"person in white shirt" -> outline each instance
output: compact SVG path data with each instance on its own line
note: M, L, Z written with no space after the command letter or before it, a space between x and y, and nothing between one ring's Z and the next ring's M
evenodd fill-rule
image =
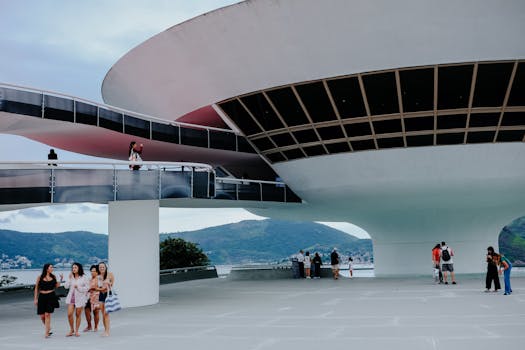
M305 278L304 264L305 258L303 254L303 250L300 250L298 254L297 253L297 257L299 268L300 278Z
M306 277L307 279L311 279L311 259L309 251L308 250L305 254L304 261L304 265Z
M450 272L451 277L452 281L452 284L456 284L454 271L453 264L453 259L454 253L452 249L446 245L445 241L441 242L441 249L440 256L442 263L442 269L444 284L448 284L447 277L447 272Z
M79 330L82 317L82 312L88 299L89 281L84 274L83 268L81 264L74 262L72 266L71 272L68 279L65 283L65 288L69 290L66 299L69 326L70 326L70 332L65 336L73 336L80 337ZM74 313L76 318L74 323Z

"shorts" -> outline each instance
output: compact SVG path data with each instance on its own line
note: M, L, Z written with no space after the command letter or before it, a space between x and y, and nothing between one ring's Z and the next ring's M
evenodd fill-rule
M88 300L86 303L85 308L87 309L91 309L91 303L89 299Z
M331 265L332 270L339 270L339 264L334 264L336 265Z
M442 264L442 271L445 272L454 272L453 264Z
M107 297L107 294L109 293L105 292L100 292L99 295L99 302L104 303Z

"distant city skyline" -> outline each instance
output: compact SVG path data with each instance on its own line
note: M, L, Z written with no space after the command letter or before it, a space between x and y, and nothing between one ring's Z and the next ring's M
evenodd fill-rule
M21 2L5 2L0 17L0 47L3 53L0 57L0 82L62 93L102 102L100 90L105 75L114 63L131 49L154 35L172 26L212 10L240 2L236 0L166 1L131 1L117 0L109 2L101 0L85 2L74 2L63 0L48 2L29 0ZM107 233L107 205L87 204L40 207L0 213L0 228L26 232L58 232L80 230L102 233ZM243 209L182 209L160 208L160 232L187 231L250 219L255 220L264 218L252 214ZM45 160L50 147L18 136L0 134L0 148L4 150L0 156L0 161L31 160ZM329 223L328 225L361 238L370 238L365 231L349 223ZM56 149L61 161L92 161L101 159Z

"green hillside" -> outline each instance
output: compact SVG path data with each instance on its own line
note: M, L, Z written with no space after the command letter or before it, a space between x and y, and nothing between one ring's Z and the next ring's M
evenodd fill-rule
M161 235L161 239L168 237L179 237L192 242L198 243L214 264L237 264L257 262L278 262L286 259L300 249L307 251L328 254L335 246L342 254L363 255L372 256L372 244L370 239L360 239L324 225L311 222L300 222L273 220L253 220L203 229L196 231Z
M512 261L516 264L521 265L525 265L525 217L522 217L515 220L510 224L504 227L499 237L499 246L500 252L504 254Z

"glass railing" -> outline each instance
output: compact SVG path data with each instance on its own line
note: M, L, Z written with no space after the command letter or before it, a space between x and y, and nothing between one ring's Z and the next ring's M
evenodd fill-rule
M230 178L221 178L217 177L215 181L216 183L216 192L215 199L239 200L262 201L287 202L300 203L301 199L287 186L282 182L265 181Z
M126 134L153 140L191 146L248 153L257 153L244 137L231 130L177 122L169 122L165 120L90 101L72 96L22 87L6 84L0 84L0 111L46 119L97 126L103 128Z
M229 178L216 178L214 169L207 164L193 163L119 162L60 162L53 160L55 166L47 161L37 162L0 162L0 204L63 203L79 203L83 202L102 203L123 200L155 200L181 198L220 199L260 201L291 202L302 202L283 182L275 182ZM140 171L133 171L129 169L129 164L142 166Z

